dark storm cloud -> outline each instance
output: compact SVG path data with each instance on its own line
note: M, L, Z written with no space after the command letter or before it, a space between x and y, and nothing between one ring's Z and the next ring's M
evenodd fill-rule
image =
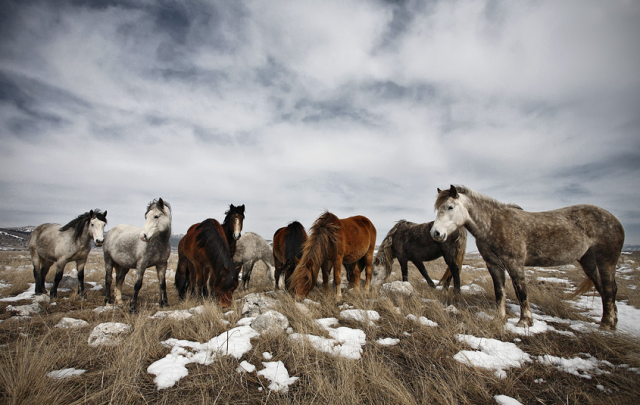
M140 212L150 199L162 196L173 204L175 229L185 229L195 221L220 216L230 202L247 204L249 228L265 236L294 218L310 225L324 207L341 215L365 214L374 219L380 240L397 219L431 221L435 188L461 183L493 197L537 210L584 202L601 205L618 215L628 230L628 239L640 244L638 168L640 159L640 58L637 49L639 7L633 3L586 1L537 1L517 4L506 1L325 1L321 2L99 1L6 0L0 6L0 138L3 142L0 165L0 225L37 224L53 216L74 217L87 206L108 209L113 221L140 224Z

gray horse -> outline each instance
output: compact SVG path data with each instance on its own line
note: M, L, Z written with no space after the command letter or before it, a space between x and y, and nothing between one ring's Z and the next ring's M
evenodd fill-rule
M111 293L112 271L116 269L116 283L115 287L116 303L122 306L122 285L126 275L131 268L136 268L136 278L133 297L130 303L130 311L134 313L137 309L137 297L142 285L145 269L156 265L160 291L160 306L168 305L166 287L165 274L171 250L170 244L171 228L171 208L169 203L160 198L150 202L145 213L146 221L143 228L123 224L115 227L108 233L104 241L105 281L105 302L109 304L114 303Z
M269 279L273 281L273 276L274 266L272 250L269 244L260 236L252 232L245 232L240 238L237 243L236 251L232 259L236 265L242 264L242 280L244 289L248 288L251 275L254 265L261 261L266 265Z
M29 249L31 254L35 284L35 294L41 294L46 293L45 284L45 279L50 267L54 266L55 274L54 284L50 292L50 297L56 297L58 285L63 276L63 272L67 262L76 261L78 283L79 281L78 292L83 297L87 297L84 288L84 268L91 246L91 238L98 247L102 245L107 212L102 213L97 209L82 214L64 226L52 223L47 223L40 225L34 229L29 238Z
M603 307L601 327L615 329L617 322L617 308L615 302L617 290L615 278L616 266L624 243L625 233L621 224L615 216L600 207L583 204L542 212L527 212L516 206L501 203L493 199L462 186L452 186L447 190L439 190L435 206L437 215L431 230L431 235L436 241L443 242L459 229L465 227L476 239L476 244L493 279L499 318L506 319L505 289L505 270L509 274L522 310L518 326L532 326L533 321L526 290L524 266L554 266L573 263L576 259L601 296Z

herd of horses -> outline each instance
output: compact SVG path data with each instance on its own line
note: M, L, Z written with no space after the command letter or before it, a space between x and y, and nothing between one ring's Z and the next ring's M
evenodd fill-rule
M355 290L361 289L361 272L365 273L364 290L369 292L373 267L389 276L393 259L399 260L403 281L408 281L408 261L415 265L431 287L435 287L422 262L443 257L448 267L442 279L446 289L452 279L455 293L460 294L460 271L464 258L468 231L475 237L478 250L485 261L493 281L499 318L506 320L505 289L506 273L510 276L522 310L518 326L531 326L533 322L524 275L524 266L558 266L578 261L586 274L585 281L578 287L577 294L595 287L602 299L603 311L601 328L616 329L617 319L615 270L624 242L624 230L617 218L604 209L591 205L577 205L546 212L528 212L513 204L506 204L462 186L452 186L447 190L439 190L435 204L436 219L419 225L401 219L385 236L374 258L376 228L367 217L357 216L341 219L326 210L313 224L308 233L297 220L277 230L273 237L273 262L275 266L275 289L283 277L285 288L297 299L303 299L316 284L318 275L322 269L324 291L328 291L332 268L336 300L341 301L341 270L344 265L349 285ZM136 268L136 278L130 310L135 313L145 270L155 265L158 274L161 306L168 305L165 276L171 250L170 243L172 214L170 204L160 198L150 202L146 209L144 226L119 225L104 234L108 211L92 210L79 216L65 225L45 224L38 226L30 236L29 244L37 294L46 293L44 280L50 268L54 267L56 274L50 294L54 298L66 264L75 260L78 273L78 293L84 298L84 266L93 241L103 247L105 268L105 303L113 303L111 288L114 269L116 273L115 302L122 306L122 284L129 269ZM233 259L242 230L245 207L231 205L222 223L210 218L191 226L179 243L175 285L179 296L214 297L222 307L231 305L233 293L238 286L242 264L234 263ZM243 285L248 285L250 269L243 274Z

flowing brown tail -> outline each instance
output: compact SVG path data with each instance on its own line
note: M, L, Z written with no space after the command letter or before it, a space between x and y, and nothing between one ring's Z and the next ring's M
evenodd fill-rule
M571 295L572 298L586 293L590 291L591 289L595 288L595 284L593 282L589 277L585 277L582 281L577 287L576 289Z

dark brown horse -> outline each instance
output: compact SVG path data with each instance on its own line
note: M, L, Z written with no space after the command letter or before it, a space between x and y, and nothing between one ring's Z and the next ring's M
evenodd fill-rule
M200 223L192 225L185 236L180 240L178 247L178 264L176 272L175 282L180 298L184 299L187 289L191 289L191 294L200 297L208 295L216 297L222 307L230 306L232 298L232 294L239 284L238 278L241 266L234 266L228 243L225 236L223 228L216 219L208 219Z
M222 225L226 239L229 245L230 251L232 257L235 255L237 242L240 239L243 226L245 208L244 204L240 206L235 206L231 203L229 210L225 212L225 218Z
M436 242L430 235L433 222L418 224L401 219L386 235L379 248L374 261L374 275L381 272L385 272L384 281L390 275L393 258L397 258L401 267L402 281L408 281L408 261L412 262L417 268L431 287L436 288L426 269L423 262L430 261L443 257L448 267L441 280L446 289L449 285L451 278L454 278L454 291L460 293L460 271L465 256L467 236L467 230L462 228L454 233L444 242Z
M505 297L505 270L510 276L522 310L518 326L531 326L533 321L528 300L524 274L524 266L554 266L572 263L577 260L601 296L603 307L601 327L615 329L617 321L615 270L625 238L624 229L616 217L604 209L591 205L577 205L550 211L532 213L500 202L464 187L452 185L448 190L439 191L435 206L437 213L431 232L432 238L443 243L459 228L466 227L475 238L478 249L486 263L493 280L499 317L506 318Z
M338 219L333 213L325 212L314 223L311 228L309 237L303 245L303 255L291 276L289 290L299 299L305 297L315 284L320 268L322 268L324 290L328 289L329 274L333 266L334 282L336 286L336 300L341 300L341 267L343 263L347 269L350 283L354 284L354 290L360 290L360 273L364 268L366 272L365 291L369 291L372 269L373 253L375 248L376 234L376 229L369 219L363 216L356 216L343 219Z
M302 245L308 238L305 228L299 222L295 221L285 227L279 228L275 233L273 237L273 254L275 269L275 288L277 291L281 275L284 273L285 289L289 289L289 280L297 264L302 256Z

